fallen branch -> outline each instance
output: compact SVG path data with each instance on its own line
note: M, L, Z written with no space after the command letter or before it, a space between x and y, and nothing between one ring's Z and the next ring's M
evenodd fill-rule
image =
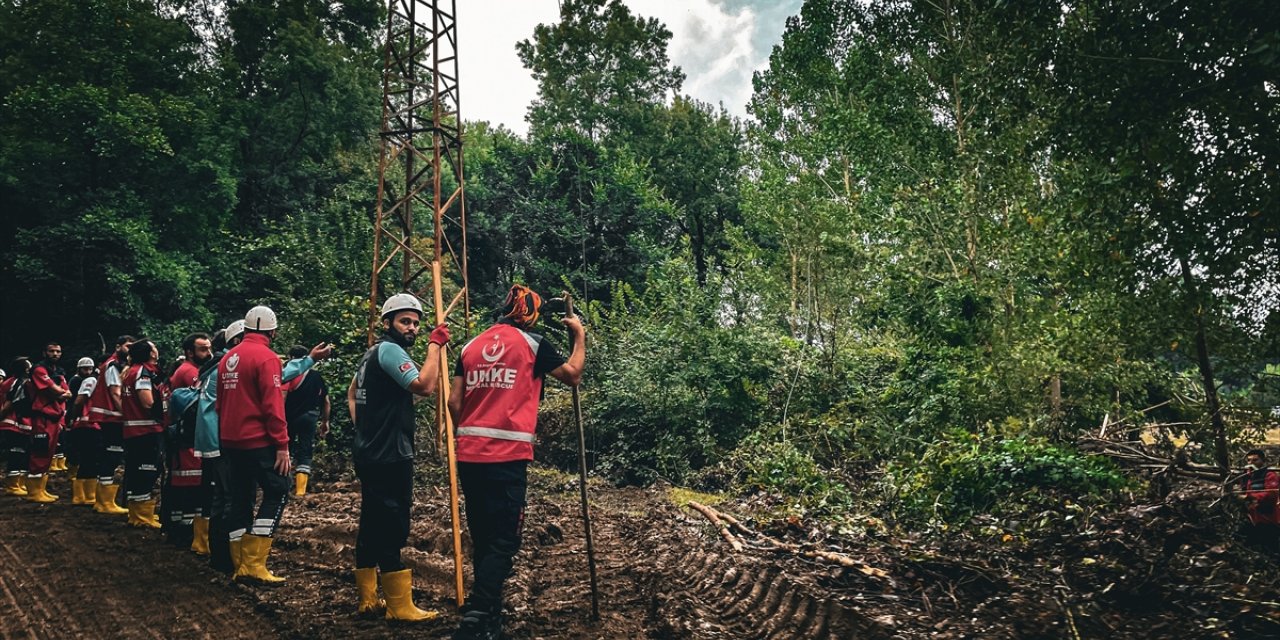
M719 517L718 513L707 506L695 501L688 501L689 506L700 512L704 516L715 525L722 537L728 542L735 552L741 552L743 549L742 543L729 531L729 526Z

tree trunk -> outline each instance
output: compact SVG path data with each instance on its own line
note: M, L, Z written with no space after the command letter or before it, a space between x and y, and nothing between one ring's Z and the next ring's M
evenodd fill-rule
M1225 474L1229 468L1229 457L1225 423L1222 416L1212 363L1210 358L1202 306L1194 278L1186 258L1179 255L1178 260L1188 299L1196 325L1196 333L1195 338L1198 364L1206 399L1206 408L1212 423L1216 463Z

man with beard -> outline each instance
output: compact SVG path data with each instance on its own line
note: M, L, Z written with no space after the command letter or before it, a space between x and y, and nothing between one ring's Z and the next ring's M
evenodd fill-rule
M87 422L98 425L100 440L96 468L88 469L82 467L77 474L78 478L87 479L95 476L98 480L94 510L99 513L118 515L124 514L128 511L117 504L116 499L119 488L115 480L116 471L123 461L123 419L121 411L121 376L127 365L128 347L134 340L134 336L122 335L117 338L114 353L99 366L98 383L89 397Z
M48 342L44 350L44 360L34 367L28 385L32 400L31 415L32 436L29 452L26 500L39 503L50 503L56 501L57 497L47 492L48 474L66 410L65 403L72 395L64 375L58 364L63 349L57 342Z
M202 484L201 463L194 450L194 433L180 430L180 421L175 421L169 428L169 445L165 450L169 472L162 495L163 519L165 523L165 533L170 544L182 547L189 546L199 552L207 553L208 520L202 517L199 491ZM182 389L193 390L198 385L200 367L212 359L211 340L205 333L194 333L185 337L182 343L184 359L169 379L169 388L172 393Z
M450 340L446 325L437 326L431 333L423 367L416 367L407 351L415 343L423 313L420 301L411 294L402 293L391 296L383 305L381 318L383 333L380 340L364 354L348 390L347 402L356 430L353 446L354 467L361 483L361 507L356 547L356 579L359 595L358 614L371 614L385 607L386 619L418 622L437 618L439 612L419 610L412 601L412 572L401 562L401 550L408 540L413 492L414 433L416 425L412 397L435 394L439 375L439 350ZM377 596L379 568L386 601Z
M200 367L195 437L195 455L202 460L202 511L208 519L208 549L211 567L224 573L235 573L240 556L231 554L227 524L229 504L227 468L222 452L217 406L219 365L229 350L239 345L244 338L245 320L236 320L215 335L212 344L213 357ZM285 384L310 369L316 362L330 357L333 351L332 347L322 343L313 347L308 356L291 361L283 368L281 379ZM201 552L193 543L193 551Z

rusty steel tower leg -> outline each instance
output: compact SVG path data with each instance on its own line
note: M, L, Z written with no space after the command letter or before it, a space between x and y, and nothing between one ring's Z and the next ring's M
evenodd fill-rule
M462 301L461 335L468 336L471 328L467 265L463 130L458 79L456 0L389 0L384 57L379 168L369 306L368 340L372 345L379 327L379 309L385 286L409 292L434 304L435 323L447 322L446 300ZM460 521L453 426L447 407L449 385L446 355L442 349L436 412L438 432L445 445L449 468L453 523L457 601L463 603ZM430 226L414 220L414 210L431 212Z

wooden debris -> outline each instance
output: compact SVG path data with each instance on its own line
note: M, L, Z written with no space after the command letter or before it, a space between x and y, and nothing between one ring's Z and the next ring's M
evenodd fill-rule
M743 549L743 545L729 530L729 526L720 518L718 513L709 507L692 500L687 504L702 514L715 525L723 538L728 542L735 552L741 552Z

